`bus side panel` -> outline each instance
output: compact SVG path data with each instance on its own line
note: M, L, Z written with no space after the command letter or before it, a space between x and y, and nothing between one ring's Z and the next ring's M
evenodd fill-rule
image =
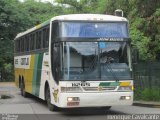
M45 81L50 79L49 78L50 73L49 70L49 64L48 59L49 61L48 54L49 53L41 53L37 54L27 55L19 56L15 57L16 60L17 58L19 62L15 66L15 82L18 88L19 84L19 80L23 78L23 79L25 83L25 91L36 96L41 98L44 99L44 91ZM25 65L22 65L22 59L25 59L23 58L30 60L28 61L29 62L25 61Z
M42 71L43 57L44 53L40 53L42 54L39 54L37 66L37 74L36 87L36 96L40 97L39 96L39 94L41 82Z
M34 66L33 72L32 83L32 94L38 97L39 97L39 93L41 78L42 67L43 53L39 53L41 54L37 54L35 55Z
M44 52L43 58L41 75L41 79L39 93L39 98L43 99L44 101L45 97L45 84L47 80L49 84L50 78L50 76L51 72L50 74L49 63L49 56L47 51L45 54Z
M15 83L17 87L20 87L20 78L21 80L24 74L23 70L25 69L22 68L17 68L13 69L15 70Z
M25 76L25 72L27 68L28 70L28 65L26 64L22 64L25 62L22 62L22 58L28 58L28 59L31 57L27 56L18 56L14 57L14 63L15 77L15 82L17 87L20 87L20 81L26 79L24 78Z
M32 86L33 74L35 63L34 65L35 59L35 55L31 55L30 65L29 69L26 69L25 72L25 81L26 89L25 87L26 92L33 94L32 93Z

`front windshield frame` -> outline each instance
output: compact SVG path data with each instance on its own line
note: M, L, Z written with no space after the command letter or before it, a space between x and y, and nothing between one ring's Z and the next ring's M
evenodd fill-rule
M80 81L97 81L98 80L98 81L106 81L107 80L108 82L109 80L115 80L114 77L112 79L108 79L108 80L106 79L106 80L103 79L101 79L101 77L100 78L96 78L96 79L70 79L68 78L68 79L64 79L62 78L60 79L61 81L75 81L76 80L77 81L78 80L79 81L80 80ZM127 78L119 79L118 80L128 80L128 79L132 79L131 72L129 69L130 69L128 64L128 69L130 74L130 77ZM62 42L64 44L64 43L68 43L68 42ZM115 66L114 64L110 66ZM126 42L126 44L129 44ZM128 57L127 57L127 60L128 60ZM99 74L98 72L97 74ZM64 60L64 58L63 59ZM122 42L121 42L122 43ZM128 63L129 64L129 63ZM101 71L101 70L100 71ZM62 72L63 73L63 72Z
M130 40L129 36L128 38L112 38L114 37L110 38L100 38L102 37L98 38L96 38L90 37L92 38L87 38L83 37L85 38L75 37L64 37L60 36L62 35L62 28L61 30L62 26L62 22L67 22L65 21L69 22L73 22L74 21L66 20L62 20L58 22L59 24L59 34L56 39L53 40L55 41L52 40L53 45L55 43L59 43L60 45L65 42L127 42L125 43L130 44ZM95 22L93 23L98 22L98 23L100 22L105 23L108 21L75 21L78 22ZM128 22L126 21L116 21L116 23L119 22L125 22L128 28ZM130 73L132 73L131 62L130 60L130 65L128 65L130 69ZM88 81L97 81L97 80L99 81L100 79L95 79L93 80L85 80ZM67 81L60 78L59 80L62 81ZM76 80L71 80L71 79L68 81L74 81ZM131 75L131 78L128 79L133 79ZM111 22L114 23L114 21ZM129 29L128 32L129 34ZM111 78L110 80L112 80ZM124 78L123 80L125 80ZM127 78L126 80L128 80ZM80 81L82 81L81 79Z

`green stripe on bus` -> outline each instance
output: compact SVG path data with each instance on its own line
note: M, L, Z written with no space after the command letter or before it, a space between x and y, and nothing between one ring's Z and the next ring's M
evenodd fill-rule
M37 75L36 79L37 77L36 82L36 88L35 95L38 96L39 96L40 86L41 79L42 65L43 57L43 53L40 53L38 57L37 68Z
M121 84L118 82L102 82L98 85L101 86L119 86Z
M42 25L42 27L48 25L50 22L50 20L48 20L41 24Z
M38 61L38 56L40 55L36 54L35 56L34 67L33 75L32 86L32 92L35 96L36 91L36 87L37 73L37 69L38 63L37 65Z

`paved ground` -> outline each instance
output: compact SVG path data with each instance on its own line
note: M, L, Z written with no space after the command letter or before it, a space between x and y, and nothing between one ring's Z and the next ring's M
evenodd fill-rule
M120 115L124 114L128 115L133 114L159 114L160 112L160 108L138 107L140 106L120 106L112 107L111 110L107 111L108 110L93 108L95 109L88 109L68 110L63 109L62 111L58 112L51 112L49 111L45 102L37 98L32 96L28 98L23 98L20 94L20 93L19 89L14 86L14 84L10 85L12 84L6 85L8 84L0 84L0 94L5 93L12 96L12 98L10 99L0 99L0 113L3 115L0 115L0 120L6 117L5 113L10 114L17 115L18 113L18 120L27 120L31 119L36 120L48 120L52 119L72 120L98 120L106 120L111 115ZM13 117L17 117L15 116L10 116Z

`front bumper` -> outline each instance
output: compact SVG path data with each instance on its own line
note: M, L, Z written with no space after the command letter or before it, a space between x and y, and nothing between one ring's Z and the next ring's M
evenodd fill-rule
M101 93L97 92L99 93L60 93L59 98L59 103L58 107L64 108L79 107L99 107L108 106L125 105L132 105L133 101L133 92L103 92ZM69 97L78 97L79 99L79 104L77 101L76 104L68 104L67 98ZM129 100L120 100L121 96L129 96L132 98Z

